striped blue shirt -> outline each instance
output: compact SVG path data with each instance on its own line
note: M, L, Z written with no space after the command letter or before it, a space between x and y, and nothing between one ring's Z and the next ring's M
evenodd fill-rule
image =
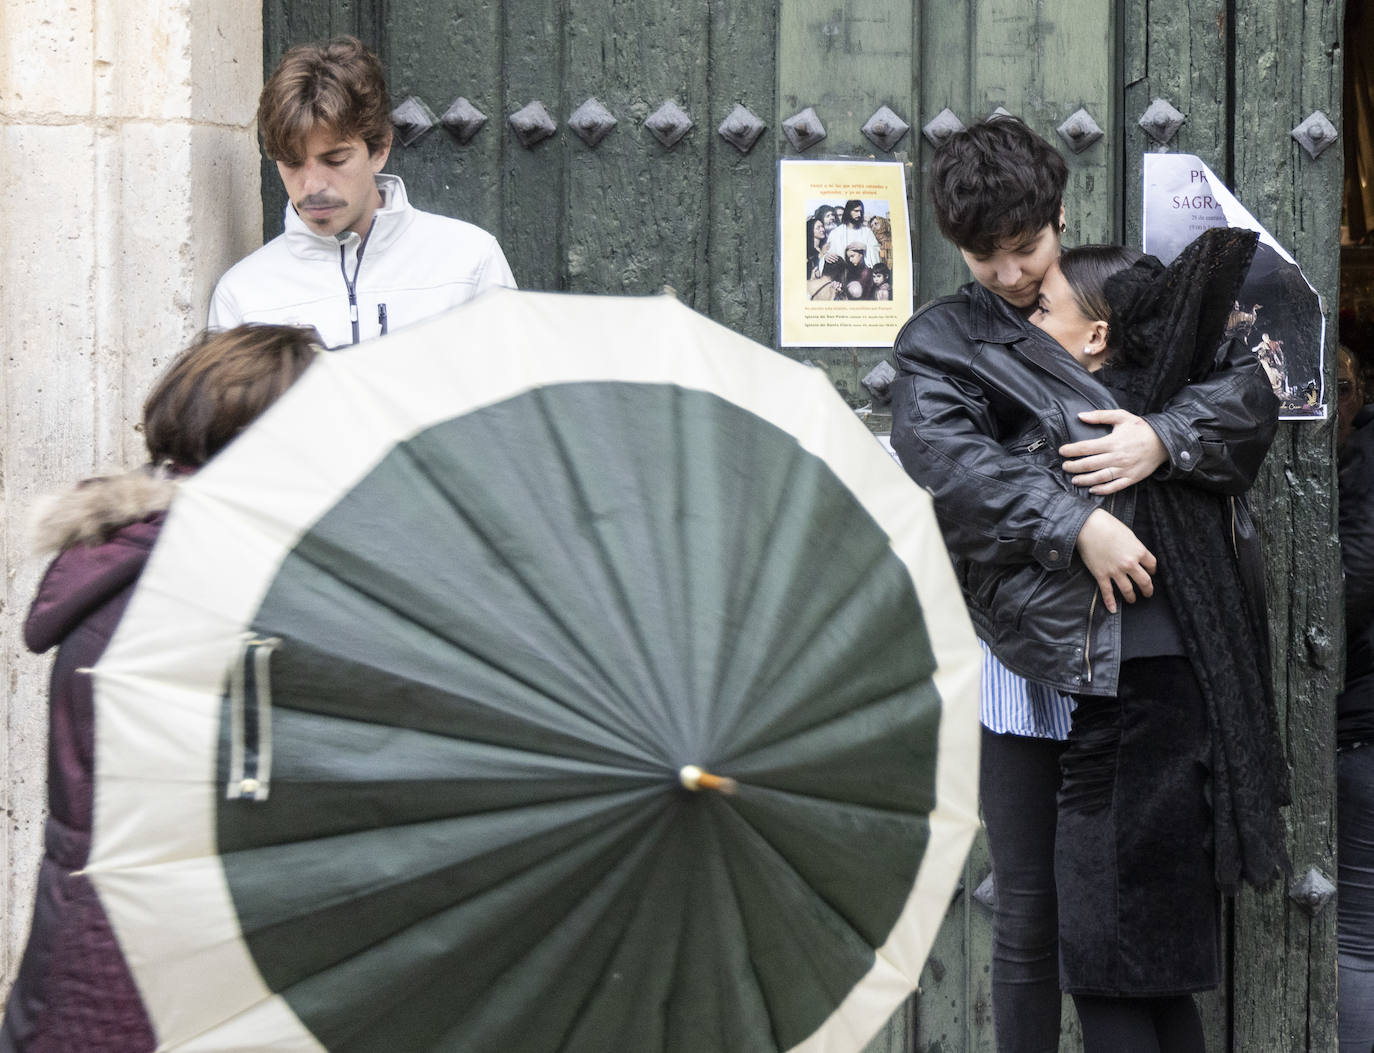
M980 712L981 722L990 732L1062 740L1067 737L1075 704L1073 699L1043 685L1028 681L1005 668L993 655L984 642L979 640L984 656Z

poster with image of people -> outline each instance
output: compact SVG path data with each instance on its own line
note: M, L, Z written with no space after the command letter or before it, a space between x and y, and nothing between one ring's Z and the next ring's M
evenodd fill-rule
M1168 264L1185 246L1210 226L1229 226L1258 231L1260 238L1251 268L1230 313L1226 336L1241 339L1256 355L1280 401L1280 420L1319 420L1325 418L1323 353L1325 324L1320 298L1291 256L1244 207L1217 176L1193 154L1145 154L1144 159L1144 199L1143 250Z
M780 160L779 165L779 279L780 345L784 347L888 347L913 310L914 282L903 164L890 162Z

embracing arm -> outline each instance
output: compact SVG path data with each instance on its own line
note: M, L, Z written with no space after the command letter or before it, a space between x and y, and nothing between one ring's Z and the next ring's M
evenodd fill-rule
M1083 420L1112 427L1112 433L1099 439L1066 445L1059 450L1076 485L1090 487L1093 494L1108 495L1149 477L1162 481L1179 481L1228 494L1243 494L1253 483L1277 429L1278 400L1255 356L1238 340L1230 340L1219 349L1217 369L1204 380L1185 386L1157 413L1142 418L1118 409L1079 415Z
M987 563L1038 562L1049 570L1068 567L1080 529L1096 505L1067 491L1055 478L1058 469L1043 461L1011 452L992 437L998 433L987 398L970 372L946 367L899 344L897 362L901 371L890 387L893 414L892 443L908 474L931 493L948 547L959 556ZM910 327L899 340L908 341Z

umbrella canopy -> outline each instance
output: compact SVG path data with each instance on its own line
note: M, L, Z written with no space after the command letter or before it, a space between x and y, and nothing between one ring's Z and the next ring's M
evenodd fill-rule
M930 506L818 372L743 339L668 298L620 299L500 291L382 341L322 358L251 430L183 487L125 617L96 671L97 787L91 873L167 1050L729 1051L859 1049L914 987L976 829L978 651Z

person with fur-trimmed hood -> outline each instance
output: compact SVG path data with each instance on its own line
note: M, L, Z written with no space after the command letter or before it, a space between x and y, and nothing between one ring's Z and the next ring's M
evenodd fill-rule
M90 880L82 873L90 848L93 802L94 726L92 681L88 673L108 644L158 536L178 479L202 466L279 397L313 361L321 346L314 329L252 324L203 335L176 358L149 395L143 408L143 430L152 463L127 474L90 479L40 506L35 515L35 537L41 551L57 553L43 577L23 629L27 646L38 654L56 646L49 693L48 814L30 935L0 1029L0 1053L80 1050L84 1053L146 1053L158 1044L139 993Z

